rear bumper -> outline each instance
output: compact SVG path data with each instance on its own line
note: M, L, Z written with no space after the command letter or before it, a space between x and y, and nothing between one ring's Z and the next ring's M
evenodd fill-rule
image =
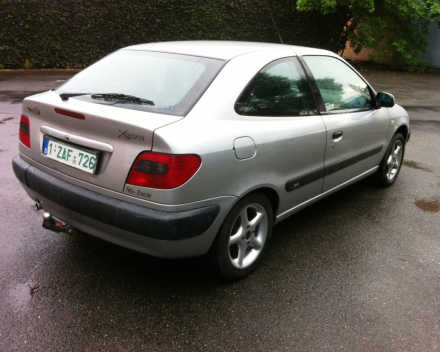
M55 177L30 164L19 157L15 157L12 163L15 174L31 198L43 201L43 208L61 220L83 231L104 239L124 246L133 249L160 257L176 258L203 254L207 251L221 222L221 205L215 204L182 211L169 212L147 208L107 196L78 186Z

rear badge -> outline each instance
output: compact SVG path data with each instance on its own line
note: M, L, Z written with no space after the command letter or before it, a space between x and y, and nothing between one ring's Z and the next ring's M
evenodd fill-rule
M152 198L152 194L148 192L144 192L143 190L139 189L135 186L133 187L131 184L130 186L126 185L124 191L125 194L128 194L137 197L141 198L150 199Z
M121 137L127 140L132 139L141 140L145 140L144 136L136 134L128 133L128 131L123 131L119 130L120 133L119 134L118 138L122 138Z
M32 113L39 115L40 113L40 112L37 108L33 107L27 107L27 110Z

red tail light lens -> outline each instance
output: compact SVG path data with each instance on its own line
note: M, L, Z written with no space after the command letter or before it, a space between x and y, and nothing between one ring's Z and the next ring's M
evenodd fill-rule
M20 125L19 130L19 138L20 142L30 149L31 148L30 141L30 127L29 120L25 115L21 115Z
M201 164L201 158L197 155L175 155L150 152L144 152L138 156L133 165L128 176L127 184L158 189L170 189L178 187L188 181L195 173L199 168Z

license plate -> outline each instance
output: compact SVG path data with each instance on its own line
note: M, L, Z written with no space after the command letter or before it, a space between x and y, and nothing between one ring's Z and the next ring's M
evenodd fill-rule
M45 137L43 145L43 155L58 162L89 173L94 174L95 172L98 159L98 152L89 151L70 144L63 143L57 140L51 138Z

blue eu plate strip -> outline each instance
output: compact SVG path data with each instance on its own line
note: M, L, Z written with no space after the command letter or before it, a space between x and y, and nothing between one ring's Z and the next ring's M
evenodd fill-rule
M44 140L43 147L43 154L46 155L47 155L48 151L49 139L45 138Z

